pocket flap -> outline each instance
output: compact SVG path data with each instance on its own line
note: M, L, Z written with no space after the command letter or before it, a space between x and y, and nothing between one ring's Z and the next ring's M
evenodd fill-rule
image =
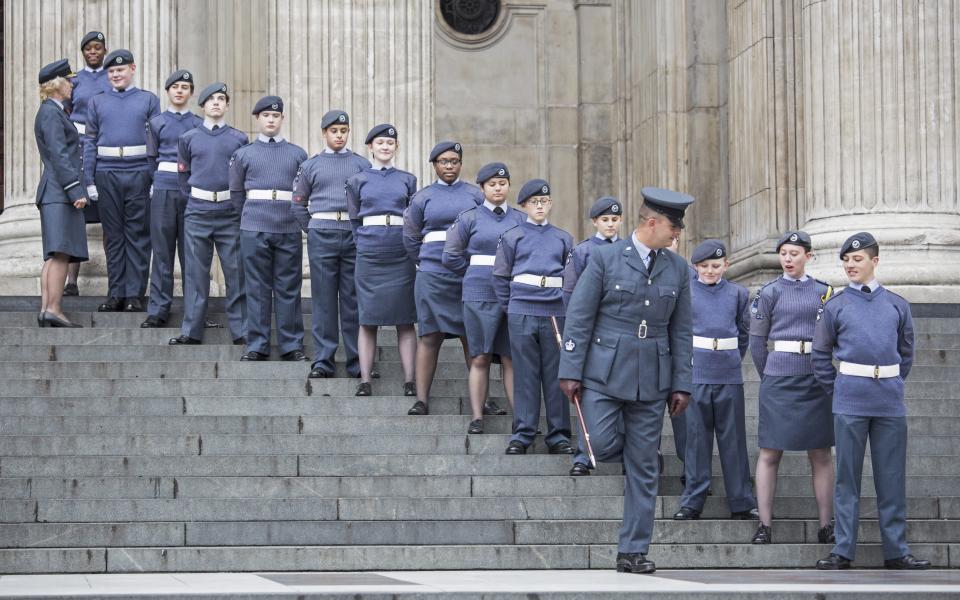
M660 297L676 297L678 292L678 288L669 286L659 286L659 293Z
M594 335L592 342L597 345L609 348L616 348L618 344L619 340L619 335L603 334Z
M636 294L636 282L630 281L614 281L612 283L611 290L617 292L624 292L632 294Z

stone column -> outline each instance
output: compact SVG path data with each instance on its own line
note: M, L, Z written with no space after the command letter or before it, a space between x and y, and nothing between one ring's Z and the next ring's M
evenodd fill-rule
M883 3L879 10L875 3L803 0L802 15L804 43L804 110L805 116L803 166L805 193L798 212L802 226L811 234L820 257L810 271L833 282L845 282L836 250L848 235L861 230L872 231L882 245L879 280L915 302L957 302L960 298L960 271L955 267L960 254L960 207L957 200L960 169L957 121L960 73L960 49L956 42L960 24L960 5L949 0Z

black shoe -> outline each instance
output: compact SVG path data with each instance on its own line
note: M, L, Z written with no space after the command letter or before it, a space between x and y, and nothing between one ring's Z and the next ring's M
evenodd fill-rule
M766 526L761 523L755 533L751 541L752 544L772 544L772 530L770 526Z
M819 543L824 544L830 543L835 545L836 541L834 527L832 523L818 529L818 539Z
M548 454L562 454L571 455L575 454L575 451L569 442L565 440L562 440L553 445L548 447Z
M518 441L514 440L509 442L508 446L505 451L505 454L510 455L521 455L526 454L527 450L527 446Z
M684 488L685 490L686 483L686 479L685 475L681 475L680 478L681 488Z
M658 460L658 472L661 476L663 474L665 466L664 458L661 452L658 450L657 454ZM684 476L681 476L682 481Z
M43 313L43 317L48 327L59 328L80 328L83 326L65 319L61 319L53 314L48 312Z
M417 395L416 384L414 381L408 381L403 384L403 392L404 396L409 397L414 397Z
M78 287L76 283L67 283L64 287L62 296L79 296L79 291Z
M181 335L176 337L169 339L168 344L171 345L198 345L202 343L201 341L190 337L185 335Z
M372 369L371 371L371 375L370 375L372 379L379 379L382 377L381 376L380 372L376 369Z
M673 515L673 520L683 521L694 520L700 520L701 511L685 506L681 507L679 511Z
M851 561L843 556L834 553L830 553L827 557L817 561L816 565L816 569L821 570L842 570L851 568Z
M219 323L205 318L204 323L204 328L220 328L224 327Z
M588 465L584 464L585 463L576 462L570 470L569 473L570 476L588 476L591 474Z
M309 361L309 357L300 349L296 349L281 355L282 360L287 361L297 361L301 362L305 361Z
M647 559L644 554L636 553L617 553L616 570L621 573L646 574L655 572L656 568L655 563Z
M754 508L749 510L732 512L730 518L730 519L735 520L758 520L759 516L758 509Z
M909 553L908 555L895 559L884 560L884 568L895 570L924 570L932 568L929 560L922 559L918 559Z
M241 356L241 361L264 361L269 360L269 355L255 351L248 351Z
M357 387L355 394L355 396L372 396L372 388L370 382L361 382Z
M245 336L241 336L232 340L232 344L235 345L240 346L244 346L247 344L247 340Z
M483 434L484 432L483 422L482 419L475 419L470 422L468 429L468 434Z
M123 311L126 312L143 312L143 308L141 300L138 298L128 298L124 306Z
M141 323L140 328L158 328L163 327L166 323L167 320L155 315L149 315L144 322Z
M47 326L47 323L45 317L46 313L44 312L40 312L37 316L37 322L38 326L42 328Z
M407 414L413 416L428 415L429 413L428 405L421 401L416 401L413 406L409 409Z
M325 378L329 378L333 377L333 374L318 367L314 367L311 371L308 377L315 379Z
M98 312L119 312L123 310L124 306L122 299L110 297L106 302L99 305Z
M490 416L495 415L501 416L507 414L507 411L500 407L495 401L489 399L483 404L482 414Z

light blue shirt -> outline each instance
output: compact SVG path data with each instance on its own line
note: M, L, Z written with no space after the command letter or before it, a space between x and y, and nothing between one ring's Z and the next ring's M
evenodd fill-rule
M269 143L272 138L276 144L284 141L283 137L279 135L273 137L267 136L262 133L259 133L257 139L262 142Z
M806 274L799 278L795 278L785 273L784 272L783 277L783 278L788 281L795 282L801 282L806 281L810 277Z
M640 255L644 263L645 267L649 268L650 257L649 256L652 249L640 242L634 232L631 237L634 246Z
M875 278L865 284L852 282L848 283L848 287L862 291L863 286L868 286L872 292L876 291L880 286L879 281Z

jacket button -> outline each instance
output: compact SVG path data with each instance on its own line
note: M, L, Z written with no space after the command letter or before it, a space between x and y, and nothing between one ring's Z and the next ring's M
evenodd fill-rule
M650 305L650 301L649 300L645 300L644 304L645 306L649 306Z
M619 285L615 285L615 289L619 290L620 288L620 286Z

